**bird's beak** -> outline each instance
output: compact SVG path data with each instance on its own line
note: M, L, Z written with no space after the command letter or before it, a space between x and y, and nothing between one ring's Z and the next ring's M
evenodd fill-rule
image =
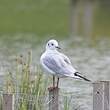
M58 46L56 46L57 49L62 49Z

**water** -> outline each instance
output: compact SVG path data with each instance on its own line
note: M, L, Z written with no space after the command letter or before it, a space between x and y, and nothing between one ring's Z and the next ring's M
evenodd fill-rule
M88 38L81 37L77 36L74 36L60 40L57 38L60 42L59 42L62 49L61 51L67 55L71 60L74 67L85 75L85 76L93 81L102 80L109 80L110 78L109 72L110 70L109 66L110 64L110 50L109 52L110 44L110 39L108 38L103 38L99 39L99 38L95 41L93 41ZM0 47L0 66L1 68L0 72L1 80L1 84L3 84L3 77L7 72L8 71L13 71L14 67L13 68L16 56L21 54L26 55L28 51L32 50L33 56L33 64L35 65L39 65L39 59L41 54L45 49L45 44L49 37L44 39L37 38L35 35L27 34L29 35L22 34L13 35L16 37L13 37L1 36L0 45L1 49ZM65 78L67 79L61 79L60 84L61 91L61 95L73 96L72 97L72 103L74 103L78 105L76 106L82 108L80 109L88 110L92 110L92 84L88 83L84 81L80 81L69 78ZM71 108L73 106L72 104Z

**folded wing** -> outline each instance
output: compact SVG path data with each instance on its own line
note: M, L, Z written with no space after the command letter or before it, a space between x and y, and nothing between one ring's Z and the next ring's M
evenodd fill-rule
M68 57L63 56L63 57L60 55L56 55L52 56L53 55L49 56L45 56L47 57L43 58L43 62L48 69L49 67L49 69L57 74L58 74L70 77L78 77L73 74L76 72L77 72L72 66L70 61Z

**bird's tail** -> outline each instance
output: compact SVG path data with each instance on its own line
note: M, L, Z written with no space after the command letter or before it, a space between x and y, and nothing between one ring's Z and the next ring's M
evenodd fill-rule
M88 79L83 76L78 72L75 72L74 75L79 77L80 78L86 80L84 81L88 81L90 82L92 81Z

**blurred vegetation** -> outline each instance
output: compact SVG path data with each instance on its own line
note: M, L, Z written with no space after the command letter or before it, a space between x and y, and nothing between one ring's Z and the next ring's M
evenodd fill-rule
M59 35L67 35L68 33L68 5L69 1L67 0L0 0L0 33L12 34L15 33L36 33L36 34L41 36L44 35L52 34Z
M110 28L110 1L108 0L98 0L98 2L97 7L95 11L94 22L94 28L93 26L94 30L93 28L94 32L94 35L97 36L107 37L110 36L110 30L109 32Z
M71 21L70 20L70 0L18 0L20 1L14 0L0 0L0 33L10 35L18 33L35 34L39 36L46 36L50 35L63 36L63 37L69 35L70 31L69 25ZM94 2L95 8L93 7L94 12L92 22L93 29L91 30L93 36L110 36L110 30L109 32L110 26L110 12L109 14L110 6L110 1L108 0L95 0L90 3ZM81 14L80 17L78 21L80 28L84 28L82 26L82 22L79 20L83 19L82 16L82 10L85 8L83 7L82 9L83 4L84 3L80 0L78 1L81 2L82 2L82 6L81 3L79 7L81 11L77 13ZM82 35L83 33L84 32L81 33L81 30L79 30ZM77 0L72 0L75 1Z
M42 73L37 67L36 73L32 73L31 69L32 67L31 60L32 62L32 57L31 52L29 52L27 57L20 55L20 56L16 58L16 69L15 74L10 72L6 75L6 79L3 88L4 86L4 93L13 94L15 94L15 98L17 96L18 99L16 99L16 102L19 98L20 99L18 103L15 104L15 108L17 106L16 110L28 110L30 106L29 104L31 104L31 110L42 110L43 108L43 107L47 104L42 102L44 102L46 97L45 97L47 94L47 88L48 80L44 78Z

